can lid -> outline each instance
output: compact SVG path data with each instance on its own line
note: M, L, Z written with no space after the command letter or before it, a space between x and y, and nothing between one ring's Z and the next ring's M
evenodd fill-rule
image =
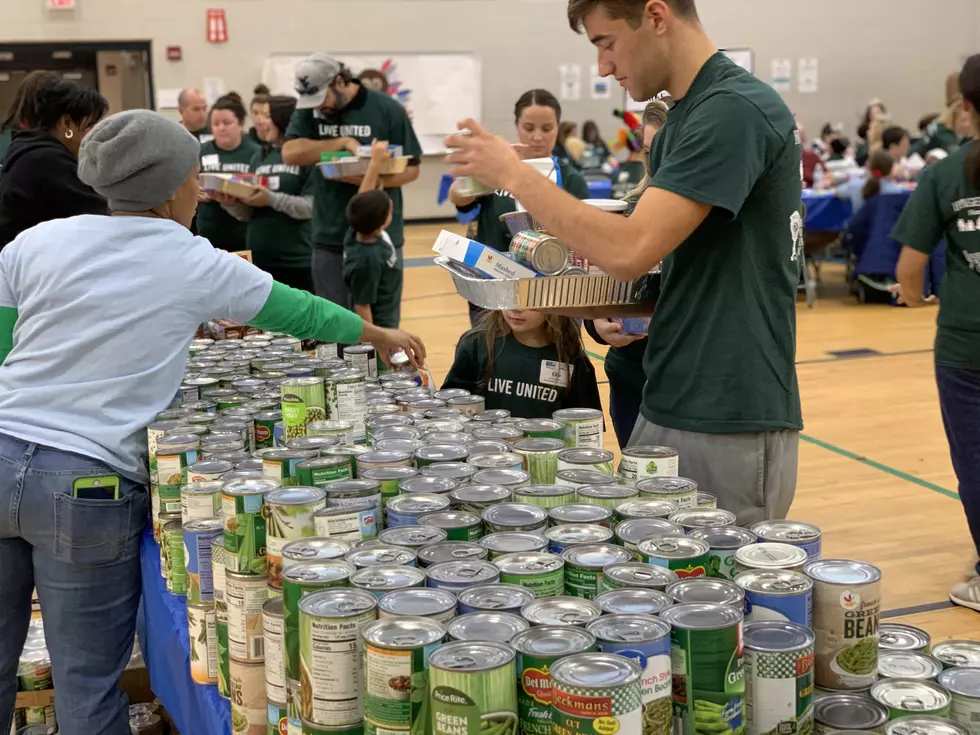
M389 463L409 461L412 456L405 452L393 451L376 451L368 451L363 453L358 456L358 462L362 462L366 464L377 463Z
M268 492L265 497L266 503L282 505L306 505L319 503L323 503L326 495L323 490L315 487L297 486L291 486L289 487L284 487Z
M807 558L807 552L800 547L778 542L762 542L756 544L744 546L735 551L736 562L748 567L759 568L774 568L797 567L805 563Z
M364 567L351 574L350 580L352 585L374 590L400 589L417 585L425 580L425 572L415 567L399 565L380 565Z
M396 480L412 477L418 474L418 470L411 467L385 467L381 468L374 468L359 470L359 477L377 481Z
M595 646L596 637L586 629L572 626L551 626L545 625L531 628L517 634L510 642L517 652L526 655L545 657L560 657L588 651Z
M680 579L669 585L665 591L676 603L707 603L742 606L744 602L744 590L733 582L725 579L711 579L704 577Z
M879 626L879 648L893 650L919 650L928 648L931 640L928 632L913 626L894 623L884 623Z
M553 526L544 533L549 540L569 545L574 544L582 545L602 543L611 539L613 535L611 530L604 526L589 524L562 524L564 525Z
M617 504L615 510L618 515L628 519L645 518L661 518L665 519L672 513L677 510L676 504L668 500L634 498Z
M578 421L599 419L603 416L602 411L596 409L586 408L568 408L558 410L553 413L553 419L566 422L571 421Z
M429 525L412 525L391 527L380 532L378 537L382 542L397 546L404 546L410 548L419 548L446 540L448 534L445 529Z
M472 476L472 483L477 484L497 485L510 486L517 486L526 484L530 480L530 475L522 470L508 469L487 468L481 469ZM517 460L518 465L521 461L520 455L512 454ZM478 462L474 461L473 464L480 466Z
M275 461L298 460L311 459L317 456L317 450L272 449L263 451L262 456L263 461ZM327 447L327 451L332 451L342 449L338 446Z
M886 723L884 730L885 735L969 735L969 729L957 722L943 717L933 716L907 716Z
M806 575L817 581L832 584L849 585L875 582L881 579L881 571L876 567L865 562L837 559L821 559L807 563L803 571Z
M533 625L556 625L581 626L601 617L602 611L596 603L587 599L568 596L555 596L536 599L524 605L521 610L522 617Z
M561 555L566 564L597 570L601 570L607 566L618 563L626 563L633 560L633 553L622 546L598 543L600 544L591 544L577 545L565 550Z
M796 595L812 590L813 581L804 574L790 570L749 570L736 575L734 582L744 589L748 591L780 596L785 595Z
M635 518L619 523L616 528L616 536L625 542L636 545L652 537L661 535L680 536L684 535L684 529L678 524L663 518Z
M879 728L889 719L888 710L879 703L864 696L849 694L834 694L819 698L814 703L814 716L817 721L838 730L869 730Z
M418 558L429 565L449 561L482 560L487 558L488 550L484 547L472 542L460 541L443 541L421 548L418 553Z
M664 593L654 589L636 588L618 588L601 593L594 600L599 606L603 613L608 615L633 614L658 615L672 605L673 601Z
M407 477L398 481L399 490L404 494L422 494L439 495L446 494L459 487L459 482L448 477L416 475Z
M419 526L432 526L440 528L449 529L467 528L473 526L479 526L482 522L480 516L475 514L463 511L439 511L421 516L418 520Z
M516 653L508 644L493 642L482 642L458 641L440 646L429 657L429 665L440 670L475 672L497 669L514 661Z
M698 528L735 526L736 518L735 513L722 509L701 508L697 509L688 509L676 511L669 516L669 520L686 527L694 527Z
M621 498L625 499L636 496L638 491L634 488L618 485L615 477L590 469L577 469L573 468L560 470L556 473L556 477L565 482L579 486L578 491L580 495L585 491L595 491L597 486L609 489L607 494L597 495L590 495L590 497Z
M603 449L581 448L569 448L560 451L558 456L560 461L566 462L572 464L603 464L613 462L614 456L612 452Z
M743 546L756 543L758 538L751 530L734 526L721 526L719 527L695 528L689 534L692 538L696 538L708 543L711 549L728 550L737 549Z
M304 436L289 440L287 444L287 449L304 450L319 450L336 445L340 442L336 436L324 435Z
M278 483L264 479L242 479L226 482L222 488L222 492L228 495L235 496L262 495L279 487Z
M465 460L469 453L465 446L450 444L435 444L423 446L416 450L415 454L416 458L436 462L462 461Z
M302 598L298 604L299 610L305 614L317 617L337 618L352 617L366 613L376 609L377 603L376 598L371 594L362 590L350 589L330 589L313 593Z
M641 614L618 614L614 615L605 615L589 624L586 629L595 636L597 640L620 643L647 643L666 639L670 634L670 626L662 620L651 615Z
M470 451L470 456L469 463L474 464L473 459L478 456L482 458L489 455L511 454L511 445L505 441L487 439L474 441L467 445ZM520 457L517 457L517 461L520 462ZM515 463L507 466L514 466Z
M183 524L183 529L185 532L198 533L218 533L223 531L224 523L222 519L218 518L208 518L206 519L193 519Z
M425 617L455 610L457 603L456 597L449 591L433 588L409 588L391 592L383 596L379 601L378 605L379 609L393 615L404 616L420 616Z
M520 430L526 433L535 433L559 431L564 430L564 423L553 419L521 419L514 425Z
M678 456L678 450L669 447L655 446L632 446L625 449L623 452L626 456L641 458L655 458L674 457Z
M278 596L267 599L263 604L263 613L268 616L273 617L281 617L283 614L283 608L284 604L282 596Z
M498 526L512 526L516 527L529 526L545 523L548 517L546 510L533 505L517 503L503 503L487 507L482 513L482 519L486 522Z
M522 457L512 452L512 446L504 442L475 442L470 448L470 455L469 462L480 469L488 469L513 468L521 465L523 461ZM497 451L483 451L483 444L491 445L487 449L496 447Z
M616 655L589 652L569 656L556 661L551 668L551 675L554 683L583 688L606 688L623 686L638 681L641 675L641 670L638 664L631 659Z
M548 514L553 521L559 524L594 524L610 519L613 514L612 510L604 506L581 503L571 503L549 509ZM574 488L565 489L574 492Z
M910 712L930 712L946 707L951 701L950 694L943 688L934 682L918 679L908 679L893 678L878 681L871 686L870 694L873 699L890 708Z
M790 543L816 541L821 537L821 531L818 527L811 524L796 521L784 520L769 520L756 523L749 527L763 541L777 541Z
M564 560L559 556L544 552L517 552L502 555L493 560L493 564L499 568L502 572L523 575L532 575L543 574L559 570L564 567Z
M510 643L514 636L530 628L530 624L517 615L505 612L475 612L462 615L454 619L447 624L447 630L450 637L456 640L477 641L494 641L504 643Z
M475 466L464 462L441 462L423 467L419 472L424 476L428 476L443 477L458 480L469 478L478 470Z
M705 542L682 535L674 534L663 534L641 541L638 547L641 553L659 558L670 559L686 559L708 554L709 548Z
M283 546L282 553L283 558L294 560L333 559L342 557L350 551L351 547L349 543L334 539L322 537L314 537L288 542Z
M647 493L666 496L690 494L697 491L698 487L697 483L689 478L679 477L654 477L644 479L636 483L636 488L641 495Z
M938 680L941 685L954 694L972 698L980 698L980 668L975 668L975 664L970 666L959 666L945 670L938 676Z
M409 495L402 495L391 498L386 505L386 509L390 513L413 515L422 515L428 513L447 509L449 505L449 498L440 495L420 493ZM442 478L427 478L431 479L444 479Z
M774 621L761 621L746 624L744 628L744 646L748 649L761 652L785 652L796 651L814 646L815 638L813 632L804 626L790 622Z
M707 603L685 603L672 606L662 613L660 617L676 628L692 630L704 630L723 629L740 623L743 619L743 612L730 606Z
M373 546L354 549L348 553L345 558L357 567L378 566L396 566L413 564L416 558L416 554L413 550L404 547L375 545Z
M542 497L557 497L575 495L575 489L568 486L543 484L537 485L529 485L515 489L513 493L519 496Z
M491 584L471 587L460 591L457 596L460 605L475 609L489 611L518 609L534 599L534 592L525 587L509 584Z
M630 587L663 589L670 584L678 579L677 574L668 568L640 562L629 562L611 565L603 570L604 576L622 585Z
M348 578L354 573L356 566L344 560L306 562L293 565L282 571L282 579L301 586L331 582Z
M908 650L879 650L878 659L878 672L880 677L887 678L893 678L936 679L943 670L943 664L936 659L918 651Z
M499 532L486 535L479 541L480 545L490 550L504 554L536 551L546 548L548 544L548 540L543 534L534 532Z
M531 454L535 453L556 452L561 453L565 446L565 442L561 440L548 438L530 438L515 443L514 448L520 452L525 452Z
M438 582L453 583L466 583L479 584L497 580L500 572L498 568L489 562L478 560L472 561L451 561L437 563L427 568L425 573L428 578Z
M440 622L428 618L408 617L392 617L370 622L361 628L361 634L366 642L387 648L402 649L412 649L421 648L442 641L446 634L446 629ZM403 590L399 594L403 594L414 590Z

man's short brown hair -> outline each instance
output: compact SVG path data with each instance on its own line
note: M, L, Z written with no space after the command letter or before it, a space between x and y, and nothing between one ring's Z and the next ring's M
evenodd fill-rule
M584 19L593 9L603 6L611 18L625 20L634 28L639 27L642 19L647 0L569 0L568 9L568 17L571 28L576 32L582 32ZM674 13L679 17L690 20L698 18L696 9L695 0L664 0Z

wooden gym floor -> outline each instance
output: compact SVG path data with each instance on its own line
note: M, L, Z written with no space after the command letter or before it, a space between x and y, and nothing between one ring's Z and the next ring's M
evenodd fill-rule
M976 558L963 516L939 411L932 366L936 308L912 310L876 305L860 306L844 287L842 270L826 266L817 305L810 310L799 300L797 357L805 426L801 443L798 489L790 517L816 524L823 529L823 556L865 560L883 569L883 617L928 629L934 641L952 637L980 638L980 615L948 603L948 589L955 583L970 578ZM451 365L457 339L469 326L466 302L457 295L449 274L431 263L431 246L442 225L414 225L407 228L405 285L401 327L420 336L427 346L429 366L437 382L441 382ZM601 358L607 349L585 336L586 346L593 358L604 403L609 395ZM606 433L606 449L618 450L612 429Z

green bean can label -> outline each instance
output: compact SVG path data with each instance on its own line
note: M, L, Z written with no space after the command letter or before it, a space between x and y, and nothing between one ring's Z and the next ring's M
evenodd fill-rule
M163 532L163 540L165 545L167 589L169 593L184 597L187 593L187 575L185 561L182 527L179 521L168 523Z
M552 734L557 735L639 735L642 731L642 706L639 685L611 688L607 691L579 688L553 682L552 691Z
M564 575L564 590L566 595L592 600L599 594L601 582L603 575L600 570L574 566L566 563Z
M518 718L513 712L482 712L478 703L465 692L450 686L434 686L431 693L432 717L432 727L431 731L433 735L518 735Z
M545 597L558 596L564 594L565 586L565 575L563 570L560 566L556 571L530 575L522 574L511 574L502 571L499 583L518 585L530 589L535 593L535 597Z
M555 657L542 657L518 653L517 663L520 679L518 685L518 708L521 735L552 735L552 685L550 669Z
M218 675L217 679L219 695L227 700L230 695L229 672L229 659L227 614L224 602L217 602L216 607L216 635L217 641Z
M775 652L747 650L745 654L745 706L747 726L747 735L787 734L810 735L813 728L813 647L809 646L798 650Z
M694 630L673 627L671 635L671 656L674 726L674 735L709 735L716 733L727 735L742 735L745 731L744 704L744 685L742 623L718 629Z
M364 673L365 677L365 696L364 711L365 735L426 735L428 722L428 676L427 671L429 654L441 644L437 643L412 650L397 650L375 646L367 642Z
M733 580L735 575L735 549L711 549L708 556L707 565L707 572L709 577Z
M227 571L249 574L263 575L267 573L266 542L266 520L263 514L264 497L259 494L238 496L222 495L223 516L225 525L224 534L226 556L225 562Z

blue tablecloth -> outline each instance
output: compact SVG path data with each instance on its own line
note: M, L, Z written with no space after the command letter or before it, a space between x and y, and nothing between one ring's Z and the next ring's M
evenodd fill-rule
M588 186L591 198L596 199L609 199L612 195L612 183L611 179L607 179L599 180L598 179L588 181Z
M806 214L804 226L807 232L839 232L844 230L853 214L853 207L850 200L837 198L832 192L815 192L811 190L804 190L802 197L806 210Z
M230 704L218 695L217 685L203 686L191 681L190 672L188 630L185 598L171 595L166 590L165 582L160 573L160 552L150 529L144 532L141 547L142 589L143 594L141 615L138 625L139 641L150 675L152 689L172 718L180 732L190 735L227 735L230 731Z

